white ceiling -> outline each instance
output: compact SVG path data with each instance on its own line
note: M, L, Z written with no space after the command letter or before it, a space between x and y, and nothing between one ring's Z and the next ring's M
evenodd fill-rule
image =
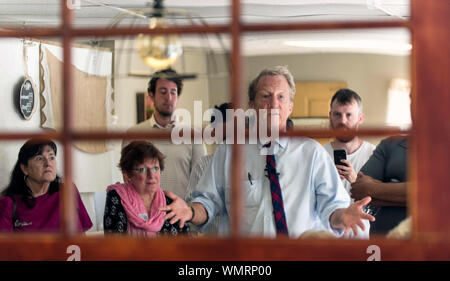
M286 33L261 33L245 34L243 38L243 50L245 55L255 55L312 52L364 52L403 55L409 54L410 35L406 29L373 29L366 30L323 31ZM283 22L351 21L363 20L378 21L407 19L410 17L409 0L256 0L242 0L242 21L252 23ZM134 11L141 12L147 8L148 1L140 0L0 0L0 27L27 26L57 27L60 23L60 3L66 1L74 5L74 26L79 27L109 27L121 14L123 17L118 24L122 26L131 26L148 25L147 21L125 11ZM183 14L168 16L170 24L182 24L189 23L200 24L204 22L208 24L223 24L230 21L230 7L231 1L221 0L164 0L167 11L183 11ZM209 40L192 36L183 37L183 46L188 47L204 47L210 45L218 50L222 47L214 36L208 36ZM221 36L225 46L230 46L226 36ZM293 44L302 46L288 46L285 41L295 41Z

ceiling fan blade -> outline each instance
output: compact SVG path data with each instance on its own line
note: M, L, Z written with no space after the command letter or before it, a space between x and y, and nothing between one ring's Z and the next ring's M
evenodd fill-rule
M90 0L82 0L85 2L92 4L101 6L118 11L122 13L124 13L139 17L144 18L142 19L147 19L148 17L143 14L139 13L135 11L118 7L105 4L100 1Z

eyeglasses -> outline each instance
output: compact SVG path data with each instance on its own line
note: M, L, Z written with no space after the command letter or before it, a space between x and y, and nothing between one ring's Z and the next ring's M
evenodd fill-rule
M135 169L131 169L131 170L136 171L140 174L148 174L150 170L151 171L154 173L159 173L160 171L160 167L158 166L152 166L154 167L149 168L151 167L143 167Z

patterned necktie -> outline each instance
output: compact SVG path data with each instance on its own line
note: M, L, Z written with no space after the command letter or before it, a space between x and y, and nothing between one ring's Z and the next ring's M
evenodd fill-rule
M288 235L288 231L284 209L283 199L282 196L281 189L279 181L279 174L276 170L276 163L275 156L267 154L266 157L266 170L267 174L266 175L269 179L272 198L273 212L275 220L277 235L281 234ZM270 143L263 146L266 147L270 147Z

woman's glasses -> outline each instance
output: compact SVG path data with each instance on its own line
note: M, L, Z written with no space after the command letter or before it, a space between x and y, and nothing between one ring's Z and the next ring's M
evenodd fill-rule
M150 171L154 172L152 173L156 173L160 172L160 167L158 166L154 166L152 167L143 167L135 169L131 169L134 171L136 171L140 174L149 174Z

